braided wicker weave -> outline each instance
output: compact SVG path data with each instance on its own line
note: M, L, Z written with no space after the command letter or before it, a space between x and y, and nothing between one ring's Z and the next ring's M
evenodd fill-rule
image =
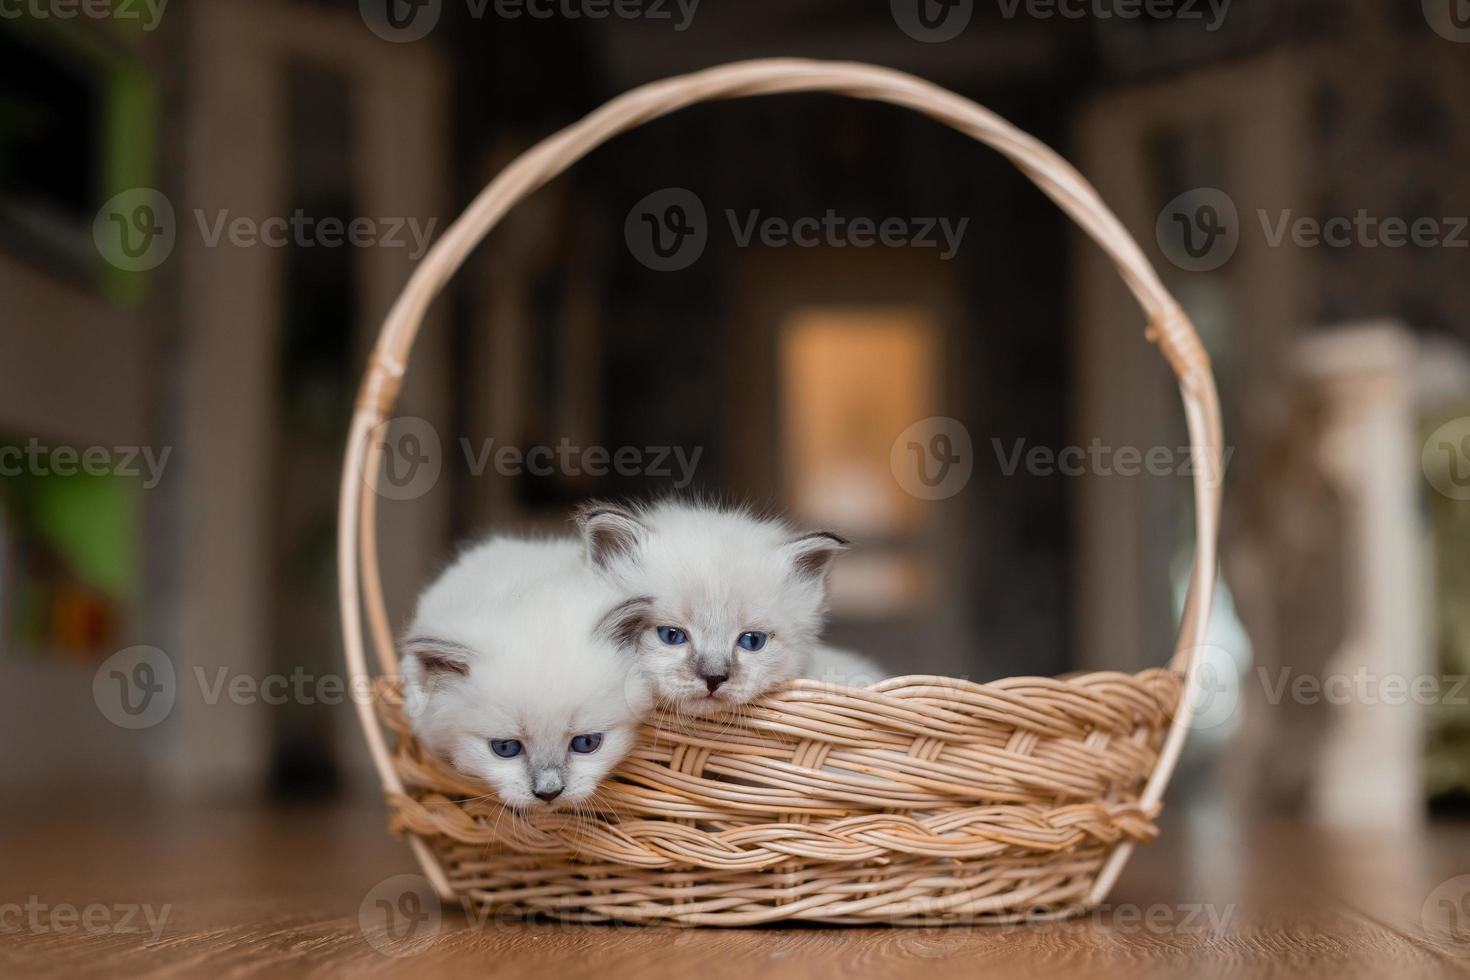
M363 606L381 672L376 703L359 703L360 719L393 816L441 898L561 918L744 926L781 919L890 924L1003 920L1077 912L1103 901L1135 844L1153 839L1159 802L1182 747L1214 580L1219 488L1205 476L1220 473L1221 438L1217 397L1207 359L1192 327L1127 232L1081 176L1054 152L972 102L908 75L868 65L777 59L733 64L637 88L527 151L500 174L445 233L411 277L383 327L354 413L341 489L339 567L345 647L354 685L368 681ZM940 677L903 677L860 690L799 681L732 716L695 720L651 719L634 753L583 812L515 816L484 795L486 790L425 753L402 718L393 642L378 574L372 475L381 464L382 445L372 434L389 417L425 310L457 268L511 206L611 136L688 104L711 99L801 91L823 91L909 106L996 148L1015 162L1106 251L1150 318L1147 331L1178 376L1194 453L1197 550L1188 601L1170 668L1134 674L1095 673L1063 679L1013 678L982 685Z

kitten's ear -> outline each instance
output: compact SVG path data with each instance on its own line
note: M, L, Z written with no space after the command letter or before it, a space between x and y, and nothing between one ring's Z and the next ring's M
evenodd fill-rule
M628 599L609 610L600 621L596 628L597 633L621 647L633 646L644 631L650 626L651 598L641 596Z
M800 578L820 580L824 578L832 561L839 553L848 549L849 541L830 531L815 531L797 537L784 546L784 552L791 563L795 575Z
M426 677L451 676L467 676L469 672L469 650L457 644L430 638L415 637L405 641L404 648L405 655L414 658L421 664Z
M632 554L645 536L647 529L632 511L616 505L594 502L582 506L574 514L574 520L584 544L586 557L596 567L605 568L615 559Z

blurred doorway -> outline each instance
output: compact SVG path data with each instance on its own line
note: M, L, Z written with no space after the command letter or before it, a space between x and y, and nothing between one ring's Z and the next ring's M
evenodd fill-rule
M926 605L935 574L932 555L925 546L935 513L894 478L890 459L895 438L917 421L934 415L939 398L940 329L932 311L920 306L816 306L794 310L779 328L779 424L785 496L796 519L807 526L839 528L862 541L862 550L833 566L832 607L835 616L908 616Z
M969 569L973 547L970 524L973 488L946 501L925 501L908 493L893 472L892 448L906 429L929 416L965 414L956 382L967 374L956 332L964 322L952 267L899 249L870 254L816 249L794 254L752 256L745 264L741 295L749 298L734 319L727 362L731 388L770 393L741 403L725 420L731 462L729 488L738 498L767 502L807 526L827 527L853 538L855 548L834 565L832 617L828 635L833 644L857 647L906 672L973 673L968 654L975 648Z

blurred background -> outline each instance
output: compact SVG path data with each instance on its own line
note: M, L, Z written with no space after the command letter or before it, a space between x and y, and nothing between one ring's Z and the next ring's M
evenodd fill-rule
M424 249L514 155L633 85L735 59L778 54L860 60L910 71L980 102L1056 148L1094 182L1198 324L1224 393L1227 454L1221 584L1195 731L1175 795L1235 813L1287 813L1341 825L1404 826L1465 813L1470 778L1470 14L1463 0L1183 0L1146 4L1094 0L547 2L536 0L29 0L0 8L0 734L0 795L86 789L96 798L377 799L342 668L335 576L336 504L343 443L357 384L382 317ZM834 575L832 639L884 658L895 671L972 677L1162 666L1169 658L1192 548L1191 454L1176 387L1133 302L1100 252L1000 155L911 111L805 94L701 105L621 135L515 208L449 286L417 343L379 483L384 579L396 625L459 539L494 527L564 532L569 509L586 498L696 492L773 509L856 540Z

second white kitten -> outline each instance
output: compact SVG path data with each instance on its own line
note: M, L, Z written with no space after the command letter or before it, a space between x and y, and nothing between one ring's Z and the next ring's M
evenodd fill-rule
M638 659L658 698L693 714L708 714L747 702L794 678L804 676L837 683L866 684L883 676L881 669L863 658L819 644L827 601L827 574L831 562L848 544L832 531L797 533L782 521L759 518L744 510L668 502L637 508L591 503L575 515L589 563L625 594L642 600L645 619L636 636Z
M417 734L429 749L465 773L489 784L503 803L518 809L562 806L584 801L633 747L640 717L651 706L647 688L635 667L629 623L641 623L641 606L634 612L583 562L580 545L572 539L543 541L491 538L469 549L424 592L403 644L406 711Z

